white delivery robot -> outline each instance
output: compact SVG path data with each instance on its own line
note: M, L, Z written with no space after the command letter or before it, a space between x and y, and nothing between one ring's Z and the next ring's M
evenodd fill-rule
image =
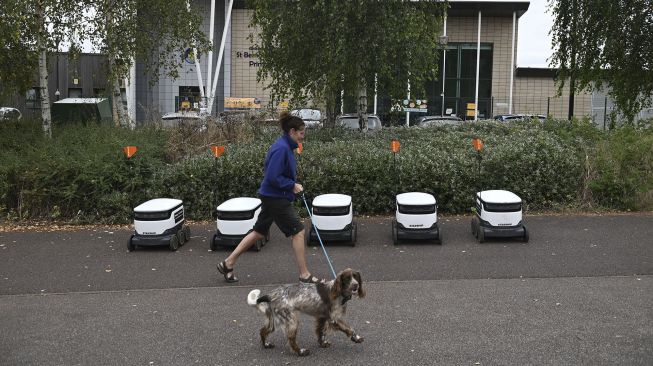
M392 228L393 242L396 246L401 240L432 240L442 245L442 237L441 232L437 224L437 207L436 200L433 195L421 192L409 192L396 195L396 217L392 223Z
M230 199L224 202L217 207L217 218L216 222L217 230L212 239L210 246L211 250L215 251L220 247L236 247L244 237L252 231L254 226L261 211L261 200L257 198L245 197L239 197ZM267 237L262 240L257 241L252 248L256 251L260 251L270 237Z
M349 242L351 246L355 246L357 238L357 225L353 220L353 211L352 196L341 194L324 194L318 196L313 199L311 208L313 224L306 229L306 241L308 246L313 246L318 244L318 237L315 230L317 229L323 242Z
M512 238L516 237L521 238L524 242L528 242L529 238L528 232L522 221L522 201L520 197L510 191L502 190L488 190L476 192L475 203L476 215L472 218L471 227L472 233L480 243L484 242L486 238L493 237Z
M179 199L163 198L156 198L148 201L134 208L134 225L135 233L130 237L127 248L131 251L135 250L137 246L160 246L165 245L174 251L190 239L191 235L190 228L184 224L185 222L183 202Z

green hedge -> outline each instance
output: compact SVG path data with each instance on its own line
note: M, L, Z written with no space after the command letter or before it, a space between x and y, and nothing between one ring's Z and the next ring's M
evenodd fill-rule
M397 192L418 191L433 193L443 213L469 213L475 189L507 189L521 196L529 210L599 207L622 210L636 209L647 210L653 207L652 189L653 133L651 129L627 127L603 133L587 122L548 121L544 124L524 122L505 124L491 122L471 123L455 128L391 128L372 134L353 133L335 129L309 130L299 160L299 179L304 185L309 197L324 193L345 193L353 196L356 214L386 214L394 210L394 196ZM125 223L130 221L133 206L155 197L174 197L184 200L188 218L201 220L212 219L215 205L231 197L254 196L263 174L262 165L268 146L279 134L278 128L246 128L228 144L225 154L217 160L211 156L208 147L212 140L205 137L182 158L170 150L182 140L177 131L148 128L131 131L96 125L58 126L52 139L43 138L37 123L0 125L0 219L53 219L74 222ZM484 140L479 173L478 156L470 143L475 136ZM140 150L130 161L123 157L121 148L127 145L136 145ZM401 151L394 156L388 146L392 138L401 140ZM189 145L194 140L183 138Z
M581 188L582 165L574 145L564 143L544 130L528 125L510 126L488 123L481 126L470 124L460 128L399 129L384 131L373 139L343 140L316 143L313 149L307 141L301 163L307 188L314 192L342 192L353 196L360 212L367 213L386 213L393 210L394 195L398 192L417 191L432 193L437 199L441 210L450 213L460 213L470 210L475 189L505 189L513 191L522 197L531 209L544 209L559 205L568 205L577 202ZM475 137L482 138L486 147L481 153L480 175L477 153L472 149L471 140ZM394 137L401 141L401 149L395 158L389 150L389 141Z

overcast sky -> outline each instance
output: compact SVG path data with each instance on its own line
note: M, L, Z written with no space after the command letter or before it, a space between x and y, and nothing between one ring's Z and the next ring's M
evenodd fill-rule
M519 19L519 30L517 54L517 67L548 67L547 59L552 55L551 40L549 33L553 23L552 16L548 9L548 0L530 0L530 5L528 9Z

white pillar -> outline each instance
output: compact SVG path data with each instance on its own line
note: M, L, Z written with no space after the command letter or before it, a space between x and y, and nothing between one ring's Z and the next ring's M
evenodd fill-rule
M441 94L442 100L441 115L445 114L445 92L446 70L446 58L447 46L445 43L443 51L442 75L442 90ZM443 28L443 36L446 37L447 35L447 16L445 13Z
M130 124L135 124L136 118L136 74L135 59L132 58L131 66L129 73L129 83L126 83L127 105Z
M514 82L515 62L515 45L516 39L515 41L516 29L516 12L513 12L513 21L512 36L512 40L511 49L512 47L511 56L510 82L509 93L509 108L508 113L512 115L513 105L513 86Z
M201 98L204 99L205 94L203 86L203 82L202 78L201 69L200 59L196 48L195 47L192 49L196 72L198 81ZM187 8L189 12L191 11L190 2L190 0L187 0Z
M378 82L377 75L375 72L374 89L374 107L373 112L376 116L377 112L377 102Z
M476 71L476 75L475 98L475 112L474 121L478 121L478 95L479 83L480 61L480 47L481 25L481 12L479 9L478 16L478 20L477 43L477 54Z
M224 97L231 97L231 83L232 53L232 31L230 26L227 30L227 41L224 46L223 58L222 67L222 73L224 77L223 84L223 91ZM225 0L224 7L225 14L228 10L229 4Z
M410 82L408 79L407 86L407 93L408 107L410 107ZM409 127L409 122L410 112L406 112L406 119L405 126L408 127Z
M230 0L227 12L225 19L224 29L223 30L220 49L216 63L215 72L213 76L213 80L212 85L210 80L207 80L207 84L211 85L209 97L209 101L208 110L212 111L216 91L222 62L226 39L228 31L230 27L231 15L233 7L233 0Z
M210 21L209 37L210 49L208 53L207 64L207 83L212 80L213 53L214 45L214 32L215 26L214 28L215 20L215 0L211 0ZM207 111L210 113L212 111ZM208 95L208 90L207 93Z

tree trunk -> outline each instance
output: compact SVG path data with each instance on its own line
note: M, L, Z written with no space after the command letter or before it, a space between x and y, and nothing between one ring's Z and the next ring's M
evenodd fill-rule
M335 119L337 114L336 110L337 102L336 104L337 92L327 92L326 103L326 109L325 113L326 113L325 127L335 127Z
M39 60L39 95L40 101L43 132L45 136L50 138L52 137L51 116L51 112L49 96L48 81L47 54L47 45L45 44L45 40L41 34L38 38ZM44 13L44 9L41 5L37 7L37 13L40 21L45 31Z
M368 107L367 102L367 94L366 83L363 79L359 85L358 96L357 112L359 121L359 128L362 132L367 129L367 118L368 116L367 111Z
M574 114L574 107L575 87L575 79L573 75L574 72L572 70L572 76L570 79L570 92L569 96L568 115L568 120L572 121Z
M40 98L42 125L43 133L48 137L52 137L51 118L51 111L49 97L47 62L47 53L45 49L42 49L39 53L39 76Z
M115 126L118 127L128 127L128 119L127 115L122 99L120 88L119 80L116 76L115 64L115 60L111 56L109 62L110 74L114 76L111 78L115 79L111 81L112 87L112 114Z
M108 62L110 79L112 94L112 115L114 123L116 127L126 127L129 125L128 121L127 112L122 102L122 96L121 96L119 80L122 79L116 63L116 59L111 47L109 47ZM112 9L115 4L113 2L107 6L105 18L107 24L111 25L113 21ZM109 26L107 27L110 29L113 27ZM109 38L108 33L106 38Z
M125 108L122 99L119 82L117 79L112 82L113 87L113 91L112 106L114 118L116 121L116 125L122 127L127 127L128 123Z

